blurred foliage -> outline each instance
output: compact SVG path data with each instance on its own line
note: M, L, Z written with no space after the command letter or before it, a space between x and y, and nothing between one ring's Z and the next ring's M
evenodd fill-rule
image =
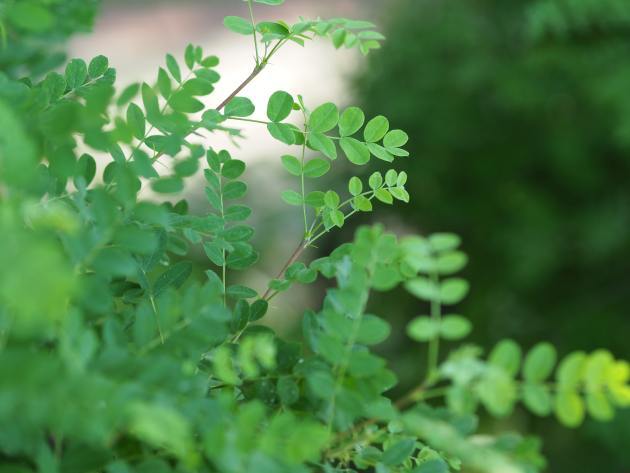
M529 342L546 335L563 351L570 346L594 347L603 343L620 356L630 355L625 335L630 332L630 185L630 60L630 3L623 0L578 0L504 1L412 0L396 2L383 51L371 57L366 73L358 79L358 89L367 111L381 110L409 132L413 159L405 168L414 181L409 187L413 205L398 209L405 225L425 231L448 230L461 234L471 258L467 274L474 284L465 309L474 321L476 341L489 342L507 334ZM550 427L550 440L547 444L552 471L592 472L604 463L609 471L627 471L630 461L628 450L619 446L630 442L628 418L619 422L604 447L592 437L601 428L593 424L570 440ZM399 365L401 374L408 377L414 365L410 357L408 363ZM408 314L412 300L402 301L395 311ZM405 351L400 344L391 350Z
M100 0L0 0L0 71L15 77L28 74L38 76L62 64L65 59L65 55L62 49L54 46L62 43L73 34L79 32L87 32L91 30Z

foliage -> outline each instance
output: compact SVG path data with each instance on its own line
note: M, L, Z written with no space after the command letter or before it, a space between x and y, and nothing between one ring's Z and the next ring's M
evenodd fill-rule
M240 94L289 40L301 44L319 35L366 53L378 46L381 38L370 23L343 19L255 23L252 1L247 2L250 18L226 17L227 28L253 37L256 60L252 73L213 109L199 98L211 95L219 78L219 59L190 44L180 60L168 54L153 83L132 84L117 92L114 73L105 57L70 60L63 73L49 72L42 81L0 78L0 227L0 380L0 470L21 472L94 471L121 473L134 471L283 472L317 471L442 472L471 468L488 472L539 472L545 465L536 439L511 433L494 436L477 434L477 402L493 415L506 416L518 400L539 416L554 412L562 424L576 428L586 414L607 421L617 408L630 405L630 366L604 350L572 353L561 360L553 383L547 381L556 364L556 350L545 342L528 351L521 370L520 350L514 341L502 341L485 360L479 348L467 345L440 357L440 340L461 340L473 326L464 316L443 314L443 306L457 305L468 292L468 283L455 275L467 264L457 236L443 233L399 238L379 226L359 228L353 241L308 264L299 261L303 251L359 212L371 212L375 203L408 202L407 174L391 167L364 180L354 175L343 189L326 189L315 185L342 154L352 165L364 166L374 157L389 164L406 155L407 133L391 128L382 114L368 120L357 106L340 110L332 102L309 107L303 98L280 90L270 96L265 119L255 118L253 102ZM297 178L296 189L282 192L283 200L298 208L305 229L298 246L263 293L237 283L237 273L255 266L259 254L249 241L255 231L246 222L252 210L237 202L247 193L246 163L196 140L208 133L225 133L240 141L239 121L259 123L294 152L280 158L285 169ZM411 338L427 345L430 355L424 379L407 395L394 403L385 395L397 382L386 361L369 348L386 340L391 330L386 318L370 313L370 294L398 287L431 304L430 316L414 319L407 330ZM302 315L303 343L285 341L260 321L270 309L269 300L295 283L310 284L320 277L331 281L321 308ZM202 167L208 208L204 215L189 214L186 201L172 199L190 184ZM209 258L203 268L193 266L188 255L199 246ZM281 0L257 0L265 5L281 4Z
M407 187L414 205L395 207L382 217L403 222L410 231L451 231L462 236L471 260L465 271L474 289L461 308L475 320L474 342L487 346L507 335L529 345L542 338L549 339L561 353L578 346L591 351L604 344L622 358L630 355L624 335L630 328L628 316L630 256L628 215L630 163L630 102L627 87L630 70L626 57L630 41L628 15L629 2L612 0L558 0L462 2L455 0L399 1L386 11L393 13L382 52L370 56L365 71L357 75L357 97L366 113L383 113L414 137L407 149L420 159L408 160L402 168L412 177ZM602 436L603 429L591 422L570 440L553 423L521 417L516 420L549 432L545 444L552 471L591 472L604 463L614 472L630 467L630 456L624 446L630 442L629 418L624 415L610 427L610 435ZM388 355L398 360L397 371L404 385L412 382L417 354L398 341L387 347ZM395 326L404 327L416 302L402 295L396 308L383 301Z
M90 31L96 12L100 0L1 0L0 5L0 70L14 77L27 73L37 77L51 69L59 66L66 60L63 51L51 48L51 44L60 43L76 32L86 32Z

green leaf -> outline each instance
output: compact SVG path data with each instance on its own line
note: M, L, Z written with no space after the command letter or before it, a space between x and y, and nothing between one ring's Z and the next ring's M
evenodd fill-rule
M226 221L239 221L246 220L250 216L252 212L250 208L246 206L242 205L235 205L229 207L225 210L224 217Z
M364 165L368 163L370 158L370 154L369 150L365 144L353 138L345 137L340 139L340 145L346 156L351 163L358 165Z
M281 123L267 123L267 129L271 136L280 141L286 144L290 145L295 144L296 140L296 128L294 125Z
M349 180L348 188L351 195L356 196L362 193L363 188L363 184L361 180L358 177L354 176Z
M156 296L169 287L180 287L192 273L192 263L187 261L181 261L172 265L158 277L153 286L153 294Z
M368 345L375 345L380 343L387 339L391 331L390 325L384 320L374 315L366 314L361 320L356 339L357 343Z
M330 213L330 218L333 224L338 227L340 228L343 226L345 218L343 212L342 212L338 210L332 210Z
M521 349L513 340L507 339L499 342L491 352L488 358L488 363L501 369L510 376L516 376L520 367L521 359Z
M219 245L214 242L207 242L203 244L204 251L209 260L214 264L218 266L222 266L225 262L224 251Z
M371 201L366 197L362 195L357 195L353 200L353 204L355 208L361 211L366 212L372 211L373 207Z
M586 392L586 407L589 414L595 419L602 422L606 422L612 420L614 417L614 410L606 394L602 389L598 391L590 392Z
M65 72L65 78L67 86L71 89L75 89L79 87L84 84L88 76L88 70L85 61L78 59L72 59L66 67Z
M362 110L357 107L349 107L342 113L339 119L339 132L342 137L350 136L357 132L363 125L365 120L365 116ZM343 31L342 29L337 31Z
M408 281L405 285L405 289L413 295L421 299L430 301L439 299L440 293L440 289L438 285L426 277L418 277Z
M95 160L91 155L87 154L83 154L79 159L76 166L75 171L75 187L76 185L76 178L80 176L84 178L84 183L87 187L91 183L96 173L96 164Z
M412 320L407 326L406 330L409 337L416 341L425 342L429 341L439 336L440 332L440 326L438 322L426 316L420 316Z
M309 120L309 128L312 132L323 133L332 129L337 125L339 118L339 112L337 106L333 103L328 102L318 107L311 113Z
M222 167L221 172L222 176L228 179L235 179L241 176L244 172L246 168L246 163L240 160L233 159L226 162Z
M365 141L370 142L376 142L380 140L384 137L387 132L389 128L389 122L386 117L380 115L371 119L366 125L364 131L364 135Z
M234 97L225 107L225 115L229 116L242 117L246 117L251 115L254 113L255 109L254 105L251 100L245 97Z
M224 25L230 30L236 33L244 35L250 35L254 33L254 27L250 21L244 18L236 16L226 16L224 19Z
M254 233L254 229L247 225L237 225L224 231L221 235L225 240L231 243L239 241L244 241L248 240L252 237Z
M257 296L257 292L251 288L241 285L232 285L227 288L226 293L228 296L234 299L246 299L253 298Z
M250 310L250 321L256 321L264 317L267 312L269 303L263 299L258 299L251 305Z
M455 273L464 268L468 260L466 253L456 251L444 253L439 255L436 260L436 268L439 273L447 275ZM392 189L392 193L396 189Z
M205 107L202 102L196 99L187 91L183 89L172 94L168 102L171 108L177 112L188 113L195 113L203 110Z
M374 190L375 190L381 187L383 183L383 179L382 175L378 172L374 172L374 173L370 175L368 182L370 188Z
M167 73L164 69L160 67L158 71L157 87L160 93L164 98L168 99L171 95L172 89L171 79L169 77Z
M401 130L390 130L385 136L383 140L383 145L387 148L398 148L403 146L407 143L408 139L408 134Z
M304 167L304 175L309 178L316 178L320 177L324 175L329 171L331 166L329 162L323 159L319 158L314 158L306 163Z
M295 176L300 176L302 172L302 167L300 161L295 157L291 155L282 155L281 159L283 167L291 174Z
M148 84L144 83L142 85L142 99L148 121L151 122L155 121L161 114L159 105L158 98L152 89Z
M448 305L456 304L462 300L467 294L469 290L469 286L468 282L460 278L450 278L443 281L440 286L440 296L442 304L450 304Z
M407 460L416 449L416 441L413 439L403 439L393 444L385 450L381 458L382 463L388 466L395 466L400 464Z
M290 205L298 206L302 205L303 202L302 195L295 191L291 190L286 190L281 193L281 195L282 199L287 203Z
M169 71L174 79L180 84L182 79L181 76L181 71L177 61L171 54L166 54L166 63L168 71Z
M192 70L194 66L196 61L195 58L195 49L193 45L189 43L185 49L185 53L184 57L185 63L188 68L188 69Z
M130 103L127 110L127 122L131 129L133 134L137 139L142 140L144 137L146 124L144 115L140 107L133 103Z
M102 76L107 70L109 65L108 58L102 55L98 55L91 60L88 69L88 73L89 77L93 79Z
M371 154L380 159L387 162L393 162L394 158L385 148L375 143L367 143L366 145Z
M389 191L384 188L380 188L376 190L374 194L377 199L382 202L386 204L391 204L393 203L393 199L392 195Z
M243 197L247 192L247 186L244 182L240 181L232 181L234 182L229 182L224 186L223 191L223 195L224 199L237 199Z
M214 87L212 83L208 80L203 78L194 78L187 81L183 84L183 88L186 92L192 96L205 96L210 94L214 91Z
M472 329L472 325L468 319L458 315L447 315L442 320L440 327L440 333L443 338L449 340L459 340L469 335Z
M522 394L523 402L528 409L535 414L542 417L547 416L552 412L553 406L553 400L548 387L542 384L525 383L522 388Z
M408 203L410 199L410 197L408 193L405 189L398 187L393 187L395 188L390 188L389 191L392 195L392 196L398 200Z
M334 191L330 190L325 193L324 198L324 202L327 207L331 209L335 209L339 206L340 200L339 195Z
M583 422L585 415L585 408L583 400L576 391L569 389L561 389L556 393L554 410L557 418L565 426L573 428L578 427Z
M556 373L556 379L560 388L563 389L577 389L581 383L584 376L587 359L586 353L581 352L574 352L564 358L560 364Z
M47 8L34 2L21 1L3 7L8 10L8 17L12 24L21 29L34 32L43 32L48 30L55 24L55 17Z
M517 398L517 393L516 384L507 373L501 370L490 370L484 374L482 380L477 384L476 390L482 403L489 413L497 417L504 417L511 413Z
M437 252L443 252L453 250L457 248L460 245L461 241L460 237L457 235L449 233L436 233L429 236L429 242L433 250Z
M321 133L309 133L308 137L308 141L310 145L313 149L321 152L327 157L332 160L337 159L337 152L335 144L333 140L325 135Z
M184 185L183 181L180 177L174 176L164 177L151 181L151 186L154 191L158 193L163 193L167 194L172 193L179 193L184 189Z
M291 95L284 91L276 91L269 98L267 109L267 117L273 122L280 122L289 116L293 106L294 101Z
M324 199L325 193L321 191L312 191L306 195L305 202L308 205L315 208L319 208L325 205Z
M533 347L528 353L525 359L523 367L523 375L525 380L531 382L535 383L544 381L552 372L556 362L556 350L551 344L544 342L546 343L540 343Z
M286 376L284 377L280 377L277 382L276 390L281 403L285 406L290 406L299 400L300 394L299 387L292 377Z

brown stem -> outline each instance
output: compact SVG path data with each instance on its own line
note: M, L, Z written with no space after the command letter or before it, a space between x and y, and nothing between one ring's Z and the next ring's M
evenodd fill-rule
M279 272L275 279L282 279L288 267L292 264L297 260L308 245L308 241L303 239ZM267 301L270 296L272 289L268 288L264 294L262 298Z
M264 64L256 66L251 73L231 94L216 107L217 112L223 108L247 86L264 68Z

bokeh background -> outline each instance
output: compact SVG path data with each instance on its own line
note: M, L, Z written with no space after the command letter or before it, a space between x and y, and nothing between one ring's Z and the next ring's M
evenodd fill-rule
M310 106L331 100L341 105L358 104L370 114L385 113L394 127L408 131L412 156L401 163L410 176L411 205L381 208L374 214L352 222L306 257L314 258L349 238L355 225L377 220L398 233L448 231L460 233L471 262L465 272L473 291L460 310L476 324L472 342L487 346L509 335L527 347L539 340L550 340L563 352L609 347L617 357L630 357L630 0L288 0L281 8L257 8L257 19L344 16L373 20L389 38L382 49L367 59L324 43L288 47L246 92L263 111L268 96L277 89L303 94ZM166 52L181 53L188 42L202 45L207 52L221 55L222 83L211 100L219 100L249 73L252 63L251 39L230 34L222 25L223 15L244 13L241 1L104 1L93 34L73 37L69 54L88 58L100 53L109 56L121 83L152 79ZM218 136L211 138L213 147L229 147L235 156L250 162L251 202L255 209L256 242L264 257L249 281L262 289L301 238L300 217L280 202L280 192L293 184L281 169L279 157L287 151L254 125L243 130L251 139L240 148ZM483 420L483 429L513 428L542 434L550 473L630 472L630 412L623 413L610 425L590 421L574 432L519 411L507 421ZM386 316L395 327L391 340L382 347L401 379L401 392L417 379L424 365L424 351L404 339L405 322L426 310L402 292L372 301L373 311ZM300 288L274 300L273 322L289 336L296 334L302 309L318 305L323 287ZM329 184L343 188L351 171L339 160ZM197 212L205 211L200 187L187 196ZM364 174L383 167L372 162Z

